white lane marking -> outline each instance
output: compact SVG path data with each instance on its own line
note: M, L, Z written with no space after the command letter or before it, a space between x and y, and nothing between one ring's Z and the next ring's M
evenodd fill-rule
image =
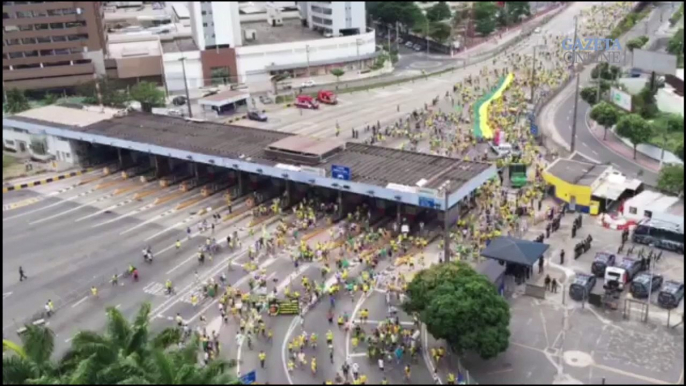
M366 357L367 355L367 353L352 353L347 356L351 358L356 357Z
M96 199L76 207L63 212L58 213L52 216L46 217L28 224L31 225L37 224L71 213L83 208L88 207L95 203L99 202L112 197L115 193L109 193Z
M158 215L132 227L120 233L120 235L123 235L140 228L152 222L159 220L159 219L177 212L179 212L175 209L171 209L159 215ZM190 208L204 202L213 197L209 196L204 199L197 202L191 205L184 209ZM187 199L190 200L198 197L201 193L198 193Z
M72 308L74 308L78 306L84 302L88 299L88 296L85 296L85 297L78 301L72 305Z
M94 217L117 208L118 207L131 203L134 199L128 199L119 203L112 205L111 206L91 214L85 216L75 220L75 222L79 222L84 220L90 218Z
M7 298L13 294L13 292L6 292L8 293L3 293L3 300Z
M109 224L123 219L131 216L132 215L142 212L151 208L154 207L154 202L129 212L117 217L96 225L93 227L97 227Z

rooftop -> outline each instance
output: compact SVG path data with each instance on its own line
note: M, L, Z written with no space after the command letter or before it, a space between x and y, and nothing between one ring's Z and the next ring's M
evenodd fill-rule
M122 59L134 57L149 56L160 56L162 53L160 47L160 40L158 36L152 35L135 35L131 36L117 36L118 41L112 38L108 43L108 57L115 59Z
M319 39L324 39L323 35L319 33L302 26L300 19L283 19L283 25L272 27L264 21L256 22L251 22L241 23L241 30L256 30L256 40L251 40L243 39L243 46L250 46L270 44L275 44L287 42L305 41Z
M545 171L560 179L568 183L576 185L589 186L599 178L610 166L590 163L579 161L572 159L564 159L560 158L552 163Z
M118 110L107 108L102 108L95 106L85 106L81 109L67 107L56 105L49 105L24 111L13 116L13 118L24 118L23 120L30 122L38 122L56 124L62 127L80 128L88 126L104 120L112 119Z
M170 40L162 40L162 48L164 53L185 52L191 51L195 51L199 50L192 38L178 38Z
M281 132L207 122L188 121L182 118L136 113L115 117L92 112L81 112L77 115L66 107L49 106L44 108L30 110L12 117L13 119L46 124L57 123L59 128L67 128L75 131L175 149L247 161L268 166L274 166L280 162L265 151L266 147L294 135ZM383 187L391 183L413 187L422 179L428 180L422 188L437 189L447 180L451 181L451 192L456 191L473 178L491 167L488 163L470 162L444 157L354 143L347 143L346 149L336 153L316 166L329 171L332 165L344 165L351 169L353 181ZM48 108L57 109L40 114L36 111ZM73 125L73 118L78 115L80 123Z

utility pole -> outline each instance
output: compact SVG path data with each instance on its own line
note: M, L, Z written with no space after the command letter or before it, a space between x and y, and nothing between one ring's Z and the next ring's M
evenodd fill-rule
M573 113L572 122L571 139L570 148L572 154L575 150L576 133L577 115L578 108L579 90L579 75L577 72L576 79L575 92ZM573 18L575 22L574 35L572 54L572 71L576 73L576 45L578 25L578 15Z
M650 281L648 287L648 300L646 303L647 307L646 308L646 323L647 321L649 316L650 306L650 301L652 293L652 286L654 270L654 266L655 258L648 259L649 263L650 267L649 266L650 274Z
M531 88L530 99L531 103L534 104L535 83L536 62L536 60L537 46L534 46L533 49L532 73L531 78L531 83L530 90Z
M443 223L444 229L444 241L443 239L444 247L444 262L446 263L450 261L450 242L449 219L449 205L448 201L449 195L449 191L448 186L445 186L444 191L444 224Z
M427 16L426 19L426 33L425 31L427 50L427 56L428 56L430 52L430 47L429 49L430 44L429 43L429 20Z
M188 112L189 118L193 117L192 113L190 96L189 95L189 91L187 81L185 63L186 58L184 57L183 57L179 59L181 61L183 74L184 84L186 97L186 101Z
M396 22L395 30L396 32L396 50L398 53L399 55L399 24L397 20Z
M306 45L306 52L307 70L307 74L308 78L311 76L310 69L309 50L309 45Z

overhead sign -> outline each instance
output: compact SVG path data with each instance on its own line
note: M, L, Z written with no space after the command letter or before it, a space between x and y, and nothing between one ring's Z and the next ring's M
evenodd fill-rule
M427 197L419 196L418 201L418 205L421 207L429 208L433 209L434 208L436 204L434 199L430 197Z
M338 179L341 180L350 181L351 179L351 171L349 167L338 165L331 165L331 174L332 178Z
M326 170L322 168L319 168L307 166L300 166L300 170L303 172L314 174L320 177L326 177Z
M421 187L417 189L417 193L424 196L431 197L438 197L438 192L436 189L424 188Z
M240 377L240 380L241 384L248 385L255 383L256 379L256 371L252 371Z
M631 102L631 95L612 86L611 91L611 99L614 104L619 107L625 110L630 112L632 107Z

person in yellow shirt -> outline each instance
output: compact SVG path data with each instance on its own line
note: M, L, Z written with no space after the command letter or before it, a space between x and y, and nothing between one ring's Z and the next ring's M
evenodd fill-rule
M316 374L317 368L316 358L312 358L311 364L311 368L312 374Z
M357 348L358 344L358 342L359 342L357 337L352 337L351 341L352 343L353 348Z
M266 353L263 351L261 351L258 355L258 357L260 361L261 368L263 368L265 367Z

